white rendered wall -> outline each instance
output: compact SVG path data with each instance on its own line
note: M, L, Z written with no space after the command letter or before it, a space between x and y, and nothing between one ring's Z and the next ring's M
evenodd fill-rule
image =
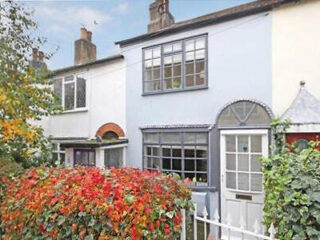
M272 106L274 113L278 116L282 115L291 104L297 95L300 87L298 83L302 80L306 82L306 89L315 96L320 99L320 32L319 28L320 24L320 0L309 0L284 6L273 11L272 16L272 77L273 81L272 102Z
M118 124L125 132L125 77L124 60L117 60L115 61L101 64L88 67L76 72L70 72L58 75L57 77L72 74L80 74L87 80L86 101L87 111L65 113L54 115L42 120L41 124L45 130L45 135L57 138L94 138L97 131L103 124L111 122Z

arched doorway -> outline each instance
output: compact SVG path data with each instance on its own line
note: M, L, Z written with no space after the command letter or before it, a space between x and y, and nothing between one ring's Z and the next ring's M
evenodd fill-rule
M240 221L244 221L248 230L254 230L253 227L257 220L262 227L262 212L264 200L263 181L263 175L259 158L268 156L269 142L270 122L273 116L271 111L265 104L250 100L238 100L227 105L222 109L217 118L216 125L219 131L220 141L220 173L221 195L221 210L222 220L225 221L231 216L233 226L239 226ZM233 238L241 237L235 234Z

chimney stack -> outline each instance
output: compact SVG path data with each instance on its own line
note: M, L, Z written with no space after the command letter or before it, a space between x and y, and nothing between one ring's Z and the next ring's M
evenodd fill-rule
M77 65L83 64L88 62L95 61L96 59L96 45L92 43L92 32L83 27L83 28L80 29L80 39L76 40L75 43L75 47L74 64Z
M170 26L170 25L174 24L175 21L173 15L170 13L169 8L169 0L155 0L155 2L151 3L149 7L150 19L148 26L148 31L149 33L157 31Z

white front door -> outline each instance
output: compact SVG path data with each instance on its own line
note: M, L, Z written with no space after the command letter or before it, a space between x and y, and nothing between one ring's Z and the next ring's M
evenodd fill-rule
M229 220L233 226L240 227L242 222L247 230L254 231L254 224L257 219L260 226L260 234L264 231L261 223L262 219L262 212L264 200L263 183L263 177L259 160L261 156L268 157L268 130L225 130L221 132L221 208L222 222L227 223ZM233 232L232 239L236 239L239 235ZM226 235L223 231L221 235Z

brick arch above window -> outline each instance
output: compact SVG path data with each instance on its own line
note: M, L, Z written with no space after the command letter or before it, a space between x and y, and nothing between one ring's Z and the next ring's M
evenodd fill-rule
M96 137L101 137L101 139L104 135L105 134L109 132L113 132L119 137L123 137L125 136L124 132L120 126L114 123L107 123L103 125L97 130Z

